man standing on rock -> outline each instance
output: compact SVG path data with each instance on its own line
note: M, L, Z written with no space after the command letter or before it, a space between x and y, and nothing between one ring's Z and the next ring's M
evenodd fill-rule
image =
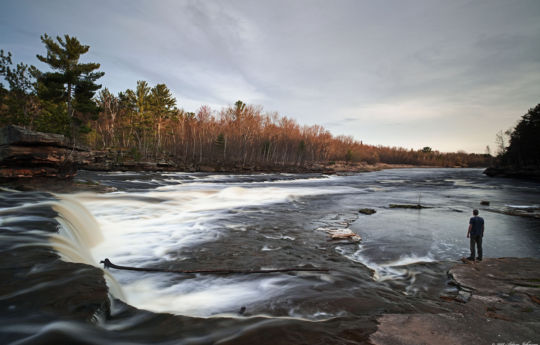
M478 216L479 212L476 208L473 211L473 217L470 218L468 231L467 234L467 238L470 238L470 255L467 260L475 261L475 245L477 246L478 252L478 257L476 257L476 260L481 261L483 256L482 245L482 240L484 232L484 219Z

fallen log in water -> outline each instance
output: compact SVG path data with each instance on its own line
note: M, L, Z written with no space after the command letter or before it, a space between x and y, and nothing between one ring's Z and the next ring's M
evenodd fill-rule
M324 272L328 272L330 270L326 268L293 268L277 269L255 270L238 270L224 269L202 270L175 270L171 269L151 268L147 268L124 266L116 265L111 262L107 257L105 260L100 261L100 263L104 264L104 268L111 268L123 270L141 271L148 272L154 272L177 273L183 274L204 273L229 274L240 274L263 273L285 272L304 271Z

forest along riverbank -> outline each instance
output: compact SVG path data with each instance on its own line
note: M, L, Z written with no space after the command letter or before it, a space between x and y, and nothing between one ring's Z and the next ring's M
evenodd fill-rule
M0 128L0 182L18 186L25 184L38 189L52 183L66 185L79 169L95 171L146 171L157 172L164 171L250 173L320 173L331 174L363 172L393 168L420 167L420 164L452 166L465 166L469 165L480 166L488 164L488 159L480 155L448 154L441 156L448 159L434 159L440 155L431 152L412 151L388 149L388 161L394 164L389 164L382 161L356 159L350 150L345 155L334 157L330 159L306 160L302 153L297 160L287 161L252 161L212 159L208 160L180 159L159 159L155 157L151 160L142 159L129 150L93 150L75 143L63 135L37 132L15 125ZM397 164L401 162L414 163L415 165Z
M396 169L346 176L311 174L242 174L126 172L81 172L76 178L81 182L98 183L116 192L55 194L1 190L2 256L2 275L12 283L5 285L0 300L2 324L0 335L4 344L23 340L102 344L114 342L147 343L254 343L286 343L319 342L347 344L390 341L384 337L408 320L416 325L428 317L432 322L421 329L437 332L432 326L442 320L474 317L492 332L485 340L491 342L503 327L508 341L530 340L522 329L538 329L538 308L534 286L522 291L510 288L500 300L493 302L491 293L473 292L467 304L459 301L471 287L455 278L456 286L447 275L467 253L466 229L470 211L475 206L486 220L485 257L540 257L540 220L495 212L510 205L532 207L539 198L539 184L483 177L480 169ZM267 269L297 267L330 269L326 272L296 272L248 275L184 274L132 272L111 269L104 276L97 262L106 258L119 265L173 269ZM351 232L362 238L361 242L330 238L334 232ZM506 276L507 266L497 274L481 268L490 261L470 267L474 272ZM390 204L422 204L426 209L391 208ZM363 207L375 210L371 216L357 212ZM106 299L107 283L114 296ZM92 278L96 271L103 279ZM489 199L489 207L479 204Z

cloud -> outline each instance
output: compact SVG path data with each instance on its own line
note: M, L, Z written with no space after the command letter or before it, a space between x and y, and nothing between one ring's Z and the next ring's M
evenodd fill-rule
M180 104L195 110L198 104L226 105L240 99L296 119L302 124L324 124L335 134L347 134L374 144L419 145L432 137L429 146L451 148L482 152L498 130L508 128L529 108L537 104L540 91L540 2L533 0L513 2L502 0L457 1L427 0L373 2L351 0L329 1L309 0L259 2L243 0L219 1L162 1L156 2L133 0L78 2L55 0L44 2L7 0L0 18L3 35L0 41L5 49L15 49L26 63L36 64L35 53L42 53L39 34L72 34L91 46L90 58L101 63L106 75L102 82L115 92L133 87L138 79L166 83L178 98ZM474 126L481 128L476 134L470 128ZM34 38L27 35L33 32L40 33Z

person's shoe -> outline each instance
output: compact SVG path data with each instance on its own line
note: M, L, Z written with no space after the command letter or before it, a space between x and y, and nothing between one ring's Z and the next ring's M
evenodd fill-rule
M476 260L478 261L482 261L482 258L481 257L477 257Z
M466 260L472 261L476 260L472 257L467 257Z

